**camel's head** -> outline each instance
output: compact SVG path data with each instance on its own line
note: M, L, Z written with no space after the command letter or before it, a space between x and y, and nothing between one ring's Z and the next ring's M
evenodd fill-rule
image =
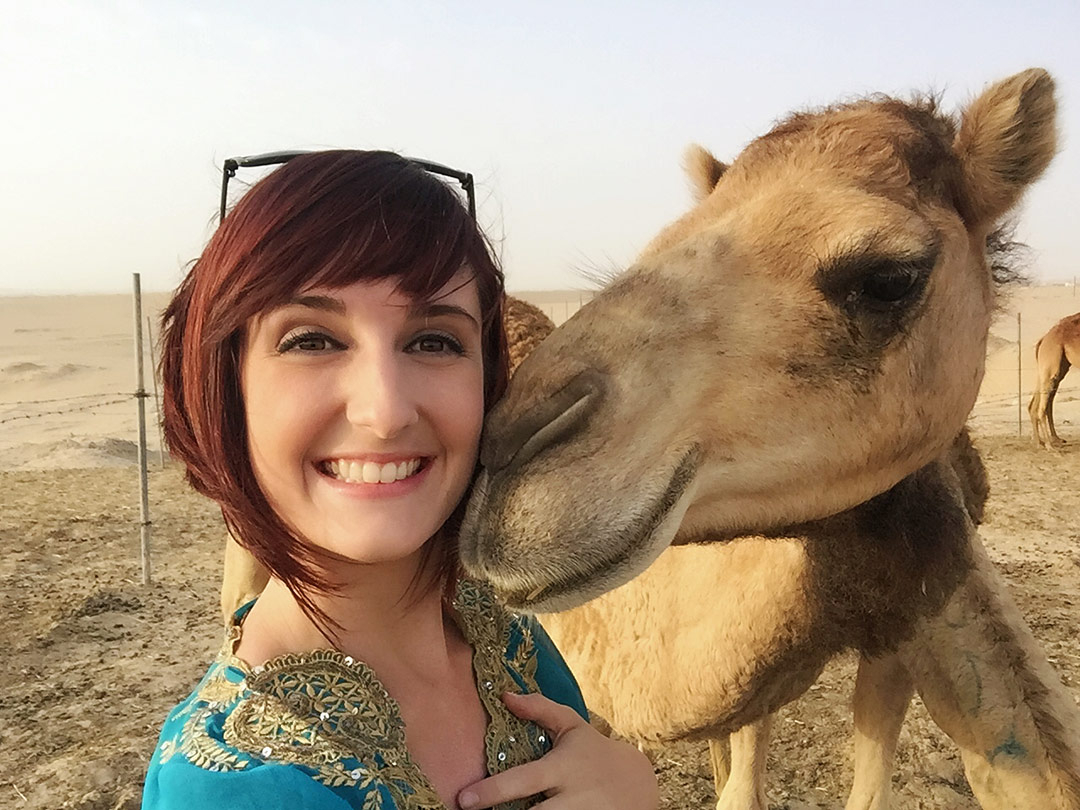
M972 102L956 122L937 113L932 103L874 99L793 116L753 143L728 167L698 148L689 154L700 200L691 211L659 234L632 267L548 338L520 368L506 396L489 417L481 453L483 466L460 540L468 572L489 579L513 607L546 611L575 606L634 577L671 543L713 540L778 529L843 511L890 488L941 453L965 423L983 375L985 342L994 304L994 282L986 254L987 237L1049 163L1055 148L1053 82L1043 70L1029 70L993 86Z

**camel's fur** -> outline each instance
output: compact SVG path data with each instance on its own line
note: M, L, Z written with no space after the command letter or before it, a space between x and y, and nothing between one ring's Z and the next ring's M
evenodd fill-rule
M793 117L750 145L728 168L698 150L689 156L701 202L651 242L637 264L551 335L526 361L488 421L481 456L486 468L476 485L460 543L467 570L489 579L511 604L527 610L574 610L545 620L586 691L586 699L622 733L644 739L709 738L752 725L731 756L735 771L721 794L719 807L760 807L760 759L768 714L803 692L834 653L852 647L864 654L856 691L858 775L849 808L885 808L896 736L912 686L922 693L934 719L961 747L969 780L983 808L1080 809L1079 714L1039 652L983 552L975 528L985 492L980 463L961 431L981 381L995 292L986 256L987 236L1048 164L1055 150L1053 82L1043 70L1030 70L996 84L971 103L956 125L929 105L877 99Z
M242 605L258 596L267 584L269 573L255 558L231 537L227 535L225 544L223 574L220 602L223 623L227 628L235 611ZM504 303L503 321L507 333L509 360L509 374L513 374L522 361L554 328L554 324L541 310L529 303L513 296L506 296Z
M509 360L509 373L511 378L520 365L551 332L554 328L553 322L537 307L521 299L507 295L504 306L504 321L507 337Z
M1065 442L1057 434L1053 419L1053 401L1061 381L1072 366L1080 362L1080 312L1063 318L1048 331L1035 346L1037 380L1036 389L1027 407L1031 420L1035 444L1051 448Z

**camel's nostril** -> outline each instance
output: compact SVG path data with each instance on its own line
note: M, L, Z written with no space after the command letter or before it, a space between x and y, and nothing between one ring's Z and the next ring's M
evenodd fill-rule
M539 400L522 415L505 425L489 425L487 436L481 448L481 464L491 472L500 471L513 464L519 467L543 449L569 436L582 426L601 400L606 386L604 375L592 368L578 374L561 389L549 397Z

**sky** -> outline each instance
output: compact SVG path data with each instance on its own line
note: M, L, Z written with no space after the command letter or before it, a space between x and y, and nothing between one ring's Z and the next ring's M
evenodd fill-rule
M941 91L946 109L956 110L990 82L1034 65L1049 69L1059 84L1061 150L1046 175L1025 198L1018 235L1032 247L1032 275L1045 282L1080 276L1080 252L1071 242L1080 224L1073 192L1080 179L1080 7L1075 0L854 2L507 2L236 2L100 0L0 0L0 294L127 292L137 271L145 291L173 289L212 233L224 158L282 149L387 148L470 171L476 178L480 220L498 248L511 290L587 289L585 273L626 267L654 233L690 207L690 195L679 164L686 145L696 141L726 160L789 112L875 92Z

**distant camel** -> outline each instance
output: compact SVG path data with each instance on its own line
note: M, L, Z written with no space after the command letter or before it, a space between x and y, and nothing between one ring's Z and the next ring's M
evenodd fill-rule
M1060 384L1072 365L1080 364L1080 312L1063 318L1040 339L1035 348L1037 375L1037 386L1027 408L1032 422L1033 436L1036 445L1050 448L1066 442L1057 435L1053 419L1053 401Z
M981 383L999 279L985 249L989 236L1048 165L1056 149L1054 87L1046 71L1031 69L989 87L955 119L942 115L931 101L908 103L880 97L793 116L750 144L729 167L699 148L689 156L699 202L649 244L638 261L552 334L525 360L486 422L478 477L459 541L467 572L488 580L511 607L536 612L567 611L543 620L584 688L586 701L627 737L654 741L709 739L714 755L731 734L731 760L715 757L720 809L764 810L762 775L769 714L806 691L828 659L846 648L862 653L855 693L855 784L847 808L886 808L895 743L912 690L917 689L934 720L959 746L971 789L985 810L1080 810L1080 713L1035 641L982 547L975 525L981 505L980 467L962 432Z

